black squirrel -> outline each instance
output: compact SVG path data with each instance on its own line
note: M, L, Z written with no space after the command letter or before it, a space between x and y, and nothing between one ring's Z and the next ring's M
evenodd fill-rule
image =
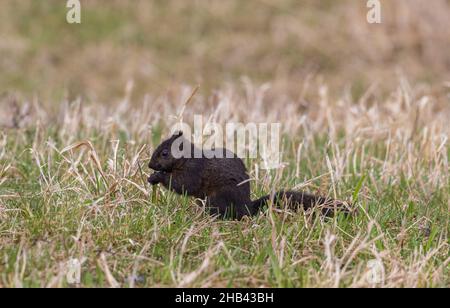
M249 178L243 161L230 151L221 148L223 158L211 157L211 153L199 149L182 137L183 133L179 132L164 141L157 147L150 160L149 167L156 171L148 178L148 182L152 185L162 184L166 188L174 191L178 194L192 196L206 201L206 207L210 214L225 218L240 219L245 216L255 216L259 210L271 202L278 205L285 201L290 209L301 207L307 210L317 205L321 207L321 212L326 216L333 216L335 208L346 213L350 212L343 202L302 192L286 191L279 191L272 196L268 195L253 201L250 198L250 187ZM182 152L186 143L190 148L192 156L175 158L172 152L172 147L177 140L175 146ZM199 151L199 158L194 158L195 151Z

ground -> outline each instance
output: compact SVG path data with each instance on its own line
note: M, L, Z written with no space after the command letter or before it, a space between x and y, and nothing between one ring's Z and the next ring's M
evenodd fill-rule
M136 287L449 287L449 247L450 179L449 175L450 61L447 51L449 42L448 1L436 0L424 7L421 1L387 1L383 25L370 25L365 22L366 7L350 1L245 1L212 1L207 5L200 1L112 1L107 5L99 1L83 2L82 25L65 24L65 6L59 1L5 1L0 12L0 84L3 95L0 100L0 287L83 286ZM194 200L146 184L150 154L178 120L191 123L196 113L220 122L282 123L283 168L263 171L261 159L245 159L251 179L253 199L276 189L291 188L331 196L354 204L357 214L326 219L301 212L268 208L258 216L240 221L222 221L206 215ZM68 283L67 274L73 262L81 262L80 283ZM199 84L199 90L188 100Z

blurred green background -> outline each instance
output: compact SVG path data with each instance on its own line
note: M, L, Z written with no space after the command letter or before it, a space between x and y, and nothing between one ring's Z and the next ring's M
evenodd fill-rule
M200 85L202 91L209 91L225 85L238 83L244 75L256 82L270 82L288 95L297 95L306 79L320 76L335 92L350 87L355 95L360 95L371 83L380 83L384 88L396 83L400 73L413 81L437 84L450 80L450 0L382 0L382 25L371 25L366 22L366 1L344 0L282 0L278 1L260 0L221 0L199 1L163 0L159 1L81 0L82 12L82 24L70 24L66 22L66 0L2 0L0 7L0 93L16 92L56 101L64 97L73 98L79 96L103 102L122 96L127 82L134 81L134 95L141 97L144 93L160 94L179 84Z

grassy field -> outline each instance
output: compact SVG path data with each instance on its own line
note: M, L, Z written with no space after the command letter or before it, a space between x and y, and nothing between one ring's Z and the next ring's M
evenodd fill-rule
M450 110L449 1L386 1L383 25L367 25L365 4L355 5L355 1L129 1L83 1L82 25L68 25L65 21L65 6L59 1L3 1L0 6L0 240L0 287L450 287L450 181L449 156ZM207 215L190 199L147 184L147 164L153 150L181 117L189 124L198 113L221 124L228 122L282 123L284 169L263 171L260 159L245 160L250 175L253 199L268 193L273 189L290 188L313 192L352 202L359 211L354 216L329 219L285 210L268 209L259 216L238 221L221 221ZM80 284L68 284L66 276L70 259L82 260ZM379 282L373 284L368 277L373 260L381 264ZM197 84L201 88L189 104L185 104Z

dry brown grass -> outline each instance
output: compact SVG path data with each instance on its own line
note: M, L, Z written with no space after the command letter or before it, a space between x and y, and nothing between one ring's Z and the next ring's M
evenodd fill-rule
M67 26L59 1L4 1L0 11L0 88L8 91L0 99L0 286L66 286L67 262L73 258L83 260L81 286L271 287L449 287L449 220L450 206L449 147L450 117L449 1L437 0L430 2L415 0L383 1L383 24L374 26L365 22L365 6L354 1L208 1L107 1L84 1L83 25ZM264 215L238 222L217 220L204 214L193 200L148 187L145 180L149 170L145 167L151 152L181 115L188 124L196 113L222 124L229 122L282 122L284 169L268 172L261 170L261 160L246 160L255 197L281 187L302 189L353 201L360 211L356 216L325 221L299 213L269 209ZM383 265L382 282L372 285L367 279L369 260L378 260ZM198 83L201 89L184 110L183 106Z
M317 191L350 200L355 193L360 213L350 220L314 221L302 215L288 212L272 213L242 222L221 222L204 215L191 199L177 198L165 191L152 191L145 185L147 156L159 141L160 131L166 132L192 91L186 88L175 91L171 97L150 98L139 104L129 102L130 93L118 104L104 107L78 101L64 104L61 108L50 110L35 102L30 104L28 116L3 132L3 151L0 158L2 256L7 260L16 254L24 259L4 263L2 281L5 286L65 286L66 262L71 258L87 258L83 268L83 285L128 286L143 285L131 277L145 277L145 286L336 286L367 287L367 260L379 260L384 266L383 281L375 286L393 287L448 286L449 176L448 155L449 109L439 96L427 95L426 89L413 88L403 79L400 87L383 102L364 98L355 103L347 98L335 99L329 96L325 85L305 93L305 102L300 108L297 100L278 98L268 89L247 83L243 86L245 95L232 91L220 91L212 98L195 97L183 115L187 123L201 107L203 115L222 123L226 121L282 121L285 136L284 159L288 167L272 174L260 170L258 159L248 165L256 194L287 186ZM41 253L53 255L55 262L41 263Z
M395 86L401 73L413 81L426 82L438 87L450 78L450 57L447 51L450 41L450 5L448 0L435 0L428 2L417 0L383 1L383 22L380 26L367 24L365 1L291 1L236 1L109 1L107 6L101 1L83 1L83 24L69 26L65 21L65 8L60 1L19 1L7 0L2 2L0 17L0 71L0 89L38 95L43 99L51 99L57 102L66 96L73 100L79 95L87 96L90 100L108 102L123 94L124 84L133 79L136 86L134 93L139 99L148 92L158 95L180 84L201 84L201 91L206 93L227 83L238 85L240 76L247 76L258 83L271 82L283 94L298 95L300 86L311 76L321 76L332 92L341 95L349 87L357 98L373 83L379 83L382 93L389 93Z

